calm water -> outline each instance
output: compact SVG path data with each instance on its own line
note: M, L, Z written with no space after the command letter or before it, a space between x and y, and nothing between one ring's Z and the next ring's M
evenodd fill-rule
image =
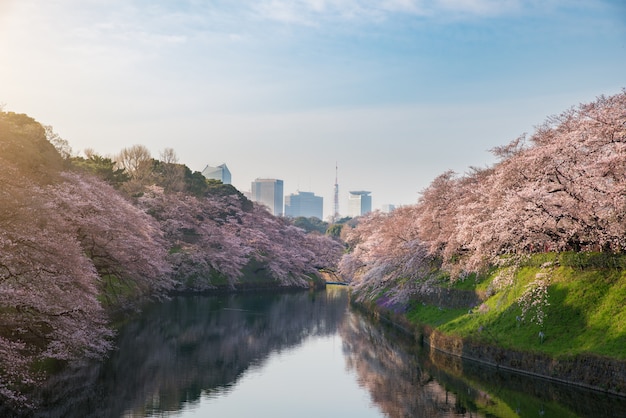
M56 376L46 396L48 407L41 415L64 417L463 417L557 417L580 416L597 417L626 416L626 400L482 368L440 354L424 352L412 339L371 321L349 308L347 291L341 287L330 287L326 291L275 294L269 293L235 295L178 297L167 302L150 306L120 329L116 350L105 363L85 365Z

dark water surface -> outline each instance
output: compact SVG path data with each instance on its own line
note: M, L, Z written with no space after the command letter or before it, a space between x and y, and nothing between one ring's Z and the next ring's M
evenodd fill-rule
M264 293L212 296L186 296L150 306L120 329L116 350L106 362L79 367L56 376L46 397L48 408L40 416L73 417L462 417L626 417L626 400L601 394L486 368L422 349L412 338L370 320L350 308L346 288L330 286L326 291L289 293Z

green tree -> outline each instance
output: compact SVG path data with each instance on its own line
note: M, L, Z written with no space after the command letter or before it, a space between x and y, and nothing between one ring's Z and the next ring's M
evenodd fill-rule
M77 156L70 159L71 163L74 168L88 172L98 177L116 188L118 188L130 179L124 168L116 168L116 164L112 159L95 154L92 150L87 150L86 153L88 157L86 158Z
M330 225L329 226L326 231L326 234L335 238L339 238L344 225L335 223Z
M294 218L292 222L294 225L303 229L307 232L311 232L315 231L324 234L328 227L328 223L323 221L316 217L310 217L308 218L303 216Z

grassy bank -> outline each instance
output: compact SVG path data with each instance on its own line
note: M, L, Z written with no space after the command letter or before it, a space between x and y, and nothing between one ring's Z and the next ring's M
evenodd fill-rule
M561 254L537 255L516 268L506 267L495 269L482 276L471 277L454 283L441 282L442 288L468 293L468 300L476 300L476 294L482 302L473 306L451 308L447 306L445 297L435 303L431 299L428 304L418 298L412 302L406 315L408 320L414 324L427 325L440 332L478 342L514 350L542 353L555 357L589 354L626 361L626 269L622 269L623 257L613 257L604 259L600 256Z

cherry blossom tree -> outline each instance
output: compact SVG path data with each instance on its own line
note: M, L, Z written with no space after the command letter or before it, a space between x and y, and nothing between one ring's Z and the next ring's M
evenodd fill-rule
M315 275L320 268L334 268L340 256L341 246L329 237L308 235L301 229L294 226L285 219L276 217L260 206L254 205L250 207L236 194L216 194L199 197L183 193L168 193L159 187L150 187L138 201L140 206L158 221L169 246L168 260L172 263L176 278L180 285L200 290L213 288L225 280L227 285L234 287L252 262L258 265L257 270L267 271L269 275L285 286L307 286L309 275Z
M108 303L114 305L132 303L139 297L161 294L171 288L170 267L165 260L167 249L157 222L144 212L130 203L110 186L95 178L74 173L63 173L63 182L50 187L51 203L63 218L67 230L72 232L77 238L84 252L93 263L100 277L102 292Z
M419 211L417 212L420 238L429 246L429 253L436 255L441 255L452 251L447 249L452 243L452 238L454 235L456 227L456 216L455 216L459 194L459 181L456 175L453 171L448 171L438 176L422 193L419 202Z
M152 187L139 200L139 204L158 221L169 246L169 254L167 258L172 265L178 282L199 290L215 287L211 282L219 276L225 278L232 286L241 275L241 270L248 260L248 256L251 250L238 234L238 219L243 213L231 199L222 200L199 198L182 193L165 193L162 188Z
M492 254L552 250L596 250L621 251L624 247L624 209L625 205L624 174L626 157L624 131L626 101L625 94L608 98L602 97L592 104L582 105L550 118L530 137L530 145L524 148L512 143L518 149L494 167L490 188L493 214L485 230L484 242L491 240Z
M530 136L523 135L506 145L492 150L500 160L490 168L473 168L462 177L448 171L437 177L422 193L416 205L389 215L373 214L360 219L356 228L344 228L345 239L350 251L340 261L340 272L353 279L356 289L369 289L371 294L393 282L398 286L429 276L424 273L411 274L404 266L411 265L415 272L425 272L424 267L438 263L454 279L466 272L478 272L508 254L520 255L543 251L602 251L621 252L626 249L626 91L610 97L601 96L593 103L583 104L551 117ZM396 239L402 235L391 231L410 231L411 238ZM406 253L415 255L414 261L407 263Z
M318 270L328 270L335 271L339 261L343 253L344 247L338 240L328 238L330 237L314 231L304 234L302 245L309 250L310 254L312 254L312 259L307 260L307 264Z
M66 228L66 224L50 203L49 189L36 184L24 177L12 162L0 156L0 163L4 169L0 171L0 226L0 397L9 402L28 403L27 399L19 392L19 388L37 383L40 376L36 371L35 364L46 359L69 361L87 356L96 357L102 356L110 347L111 332L107 327L106 315L97 299L99 278L91 261L86 257L80 244L73 233Z
M460 196L453 205L458 207L457 245L467 250L473 263L468 266L475 269L501 254L534 252L548 250L623 251L625 229L624 214L625 200L624 183L626 162L625 123L626 95L624 93L611 97L601 97L595 102L575 107L557 116L550 117L529 139L527 145L523 136L505 146L493 150L502 160L493 167L483 171L478 178L466 177L460 180ZM436 213L423 206L426 210L423 219ZM475 197L467 201L462 197L470 194Z
M347 232L347 242L352 251L341 259L339 266L340 273L351 280L359 299L365 299L385 291L391 303L406 301L411 294L419 291L423 284L431 279L431 273L437 261L428 255L428 247L418 238L418 225L416 221L416 206L405 206L397 209L389 214L374 212L360 218L358 225Z

